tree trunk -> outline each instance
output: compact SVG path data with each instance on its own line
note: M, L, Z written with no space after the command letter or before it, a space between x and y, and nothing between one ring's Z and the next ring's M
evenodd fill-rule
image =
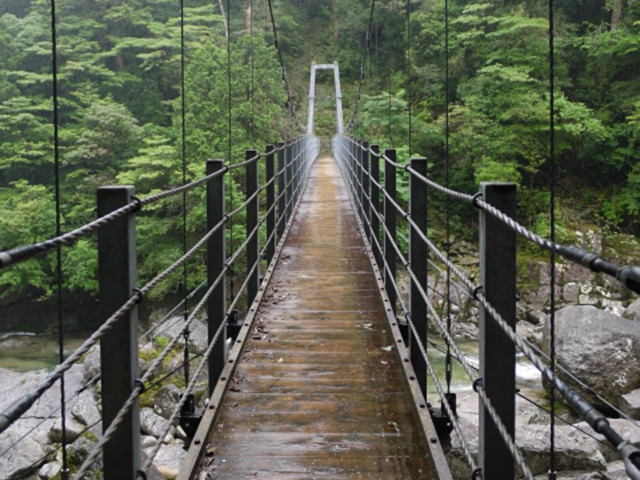
M222 15L225 32L225 36L228 41L229 39L229 29L223 4L223 0L218 0L219 7Z
M252 3L254 3L250 0L247 5L245 12L245 28L247 33L250 33L252 30Z
M614 0L614 4L612 13L611 22L611 27L612 29L616 29L619 22L621 18L622 11L624 3L625 0Z
M339 35L340 19L338 3L338 0L333 0L333 19L334 37L334 41L336 45L339 45Z

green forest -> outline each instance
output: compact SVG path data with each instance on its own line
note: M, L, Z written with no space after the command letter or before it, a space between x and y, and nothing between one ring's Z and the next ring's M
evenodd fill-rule
M371 8L370 0L273 0L273 18L291 95L285 89L267 0L199 1L153 0L56 0L62 231L69 231L95 218L95 190L103 184L134 184L139 196L159 191L183 182L183 150L188 180L203 176L207 158L224 158L233 163L241 161L247 148L265 149L265 145L299 136L292 111L305 123L310 64L339 61L346 123L355 107L359 86L361 96L351 134L397 149L400 162L422 155L430 161L432 177L444 182L445 142L445 75L448 56L449 141L450 186L472 194L480 181L514 181L519 185L520 221L542 235L549 235L549 59L548 0L448 1L448 52L445 37L445 0L377 0L375 5L369 54L365 55ZM555 0L555 153L558 172L559 234L579 217L604 230L640 235L640 0ZM0 0L0 251L54 237L55 223L51 1L47 0ZM172 197L138 215L138 256L140 282L159 272L182 254L182 200ZM6 302L26 298L46 299L54 293L55 257L52 253L0 272L0 300ZM81 295L97 291L95 237L88 237L63 250L64 291ZM336 133L330 79L320 76L316 134L327 138ZM204 191L190 192L187 204L188 243L193 244L205 230ZM464 236L473 213L452 207L454 235ZM194 287L204 276L202 258L189 264ZM155 295L182 289L178 275ZM240 176L233 185L234 203L243 195ZM236 239L245 235L240 221L233 226ZM436 211L433 222L444 221Z

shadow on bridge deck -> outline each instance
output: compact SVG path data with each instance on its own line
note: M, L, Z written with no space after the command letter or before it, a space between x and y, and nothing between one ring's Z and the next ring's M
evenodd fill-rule
M262 479L427 479L432 477L427 447L403 370L396 353L372 268L365 250L343 180L334 159L322 158L317 161L266 295L261 305L225 399L208 445L209 457L204 459L196 478L205 478L203 470L210 471L210 478L225 479L255 478Z

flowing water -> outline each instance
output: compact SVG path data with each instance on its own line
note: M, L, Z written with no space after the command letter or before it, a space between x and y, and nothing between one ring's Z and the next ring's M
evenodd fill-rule
M35 334L26 332L6 332L0 334L0 367L21 372L40 370L53 370L59 361L58 335ZM65 355L72 353L87 337L79 335L65 335Z
M517 358L516 373L516 377L517 387L529 390L538 390L542 389L540 372L532 365L524 355L519 354ZM457 391L472 390L471 381L459 363L454 358L453 362L451 387L453 391ZM479 346L478 342L470 341L462 341L457 344L468 362L473 368L478 368L479 362ZM428 354L436 372L442 383L444 383L445 375L445 354L435 349L430 347ZM429 377L428 393L437 393L434 385Z

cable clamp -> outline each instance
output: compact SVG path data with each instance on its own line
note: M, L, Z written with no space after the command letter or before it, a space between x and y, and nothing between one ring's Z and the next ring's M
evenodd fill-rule
M478 387L480 387L480 389L483 385L483 381L482 377L478 377L473 381L472 386L473 390L477 393L478 393Z
M471 202L475 208L481 209L481 207L477 203L480 198L481 200L483 196L481 192L477 192L472 196L472 200Z
M483 286L481 285L479 285L474 288L472 293L473 297L476 301L480 301L478 297L478 294L482 292L483 292Z
M146 472L142 470L138 470L136 474L137 475L137 479L146 480L148 479L147 474Z
M482 480L482 470L481 468L477 468L472 472L471 479L474 480Z
M133 292L137 297L135 304L136 302L136 305L140 303L144 298L144 294L140 288L135 287L133 288Z
M230 218L230 216L226 214L223 214L223 221L225 224L229 222Z
M139 388L139 394L141 394L145 392L146 391L146 387L144 383L141 379L137 379L134 381L134 385Z
M135 204L135 208L133 209L131 213L134 213L142 210L142 201L136 196L135 195L131 196L131 198L132 202Z

